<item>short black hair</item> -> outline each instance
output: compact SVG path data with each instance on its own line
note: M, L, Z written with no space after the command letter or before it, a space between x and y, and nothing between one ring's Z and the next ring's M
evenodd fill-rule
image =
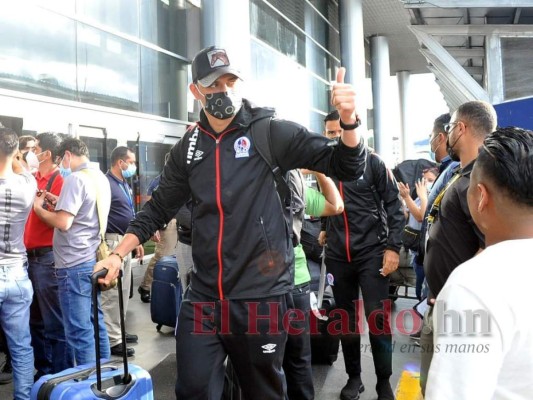
M89 151L87 146L84 142L77 138L67 137L61 143L58 150L58 156L62 158L65 154L66 150L77 156L84 156L89 157Z
M487 135L495 131L497 127L497 116L494 107L488 102L477 100L464 103L457 108L456 113L456 118L459 120L464 120L473 133L484 138Z
M449 134L445 131L444 126L445 124L449 123L451 119L451 115L448 113L446 113L441 115L434 120L433 131L434 134L442 133L445 135Z
M338 110L331 111L333 112L328 113L324 119L324 123L328 121L335 121L340 119L340 114L339 116Z
M15 153L19 146L19 141L17 135L15 131L9 128L1 127L0 130L0 156L4 157L9 156Z
M36 138L38 144L42 151L51 151L51 158L54 162L58 156L58 152L62 139L58 133L52 132L44 132L37 135Z
M131 149L125 146L118 146L112 151L110 159L111 163L111 165L115 165L115 163L119 160L124 160L127 158L128 152L133 152Z
M515 127L498 128L498 129L486 137L480 149L476 162L476 169L481 169L481 174L491 180L496 186L510 197L513 202L533 208L533 131L523 129Z
M36 138L30 135L23 135L25 136L20 136L18 139L19 143L18 144L20 150L23 150L26 146L28 142L32 140L36 140Z

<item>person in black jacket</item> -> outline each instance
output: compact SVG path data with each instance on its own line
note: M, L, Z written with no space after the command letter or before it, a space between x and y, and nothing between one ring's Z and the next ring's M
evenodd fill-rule
M405 221L396 181L388 168L377 154L373 153L367 156L365 172L359 179L335 181L345 204L344 212L338 216L328 217L326 227L319 236L319 240L323 245L327 240L326 259L328 282L332 287L337 307L347 312L349 324L349 331L340 333L346 371L349 376L348 382L341 391L341 400L357 400L364 389L360 376L361 372L361 359L359 322L357 321L359 294L359 286L362 291L366 317L369 323L369 333L377 380L376 390L379 400L395 399L389 381L392 371L392 340L390 322L390 308L385 307L389 292L389 280L388 275L397 269L399 262L399 253L401 246L401 233L405 225ZM330 137L340 134L338 112L334 111L325 118L326 125L325 134Z
M179 399L219 399L222 393L224 360L229 355L246 398L281 399L285 397L286 386L282 366L286 332L283 322L294 278L291 273L294 257L289 228L284 216L273 173L252 142L249 127L257 120L274 117L274 110L254 107L239 95L240 72L231 64L226 50L212 46L199 52L193 59L191 92L202 105L200 119L172 149L158 188L131 224L123 241L109 257L96 265L95 271L106 267L109 273L100 281L106 283L117 277L121 258L172 218L183 204L192 197L192 240L194 265L190 285L179 313L176 335L177 375L176 394ZM332 89L331 102L340 112L345 130L338 144L308 131L298 124L273 118L270 125L272 154L282 172L301 167L349 180L357 179L364 170L366 150L355 130L360 121L355 114L355 93L351 85L343 83L345 70L341 68Z

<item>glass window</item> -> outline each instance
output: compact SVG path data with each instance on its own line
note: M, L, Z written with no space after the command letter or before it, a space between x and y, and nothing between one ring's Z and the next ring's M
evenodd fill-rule
M80 101L88 103L134 111L139 111L139 45L125 40L118 37L80 23L78 23L78 45L77 49L78 61L78 84Z
M98 162L100 169L105 174L110 167L109 159L112 151L117 145L117 139L108 139L104 137L98 137L80 136L79 138L86 144L89 150L90 160L92 162Z
M313 7L305 0L296 0L292 1L278 0L268 0L272 6L323 47L327 49L336 57L340 59L340 45L338 29L338 6L331 1L323 0L319 0L311 1ZM262 11L272 15L273 18L277 18L281 24L286 24L289 29L296 32L296 28L287 22L269 7L263 4L258 0L253 0Z
M70 0L31 0L34 4L42 6L46 8L59 11L65 13L70 13L74 14L76 9L75 1Z
M0 15L0 87L14 90L67 99L76 99L76 76L75 23L71 20L40 8L27 5L23 7L13 4L8 6L3 6Z
M302 33L294 31L293 27L269 7L261 3L251 3L251 34L271 45L274 48L302 65L305 65L305 37Z
M134 192L136 196L136 206L140 209L148 199L147 190L152 180L158 176L162 171L164 166L165 156L170 150L172 148L172 144L141 141L137 143L128 141L127 146L137 151L138 177L138 182L134 186Z
M124 33L138 37L139 35L139 11L138 0L76 0L76 6L77 14Z
M267 43L274 48L325 79L329 79L329 71L333 70L338 63L330 54L322 49L312 40L299 31L268 6L258 2L251 4L251 34ZM277 2L281 5L285 4L282 8L284 10L289 11L302 20L301 28L308 32L312 32L312 38L338 58L340 58L340 42L338 33L320 17L318 13L307 4L294 8L286 4L290 2ZM295 9L301 9L302 15L296 13Z
M140 32L141 38L158 46L179 55L183 55L187 54L187 13L191 6L188 1L173 1L149 0L142 0L140 5L141 21Z
M533 53L531 49L533 46L533 38L515 38L505 37L501 39L504 90L505 100L514 99L531 96L533 92L533 82L530 76L526 71L533 71Z
M187 120L187 64L177 59L162 53L141 46L141 88L142 98L141 111L147 113L153 114L169 118Z

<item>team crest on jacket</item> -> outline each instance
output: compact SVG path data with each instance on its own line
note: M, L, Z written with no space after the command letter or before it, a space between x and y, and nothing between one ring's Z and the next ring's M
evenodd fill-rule
M249 157L249 152L251 144L250 140L246 137L244 136L237 139L236 140L234 144L235 156L235 158L238 158Z

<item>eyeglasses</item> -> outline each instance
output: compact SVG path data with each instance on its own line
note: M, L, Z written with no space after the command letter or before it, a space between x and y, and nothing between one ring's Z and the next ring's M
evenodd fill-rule
M446 133L450 133L451 132L453 128L451 127L456 125L460 122L458 120L457 122L453 122L449 123L443 125L444 130Z

